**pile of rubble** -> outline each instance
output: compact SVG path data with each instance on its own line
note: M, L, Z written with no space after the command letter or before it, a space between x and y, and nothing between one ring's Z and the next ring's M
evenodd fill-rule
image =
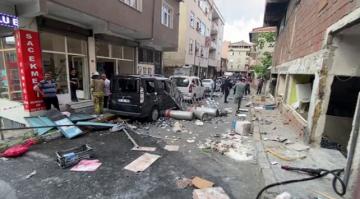
M205 143L199 145L199 149L204 150L209 150L218 152L223 155L225 155L237 161L249 161L254 159L254 151L255 151L252 139L250 137L244 136L239 135L234 133L228 133L220 136L216 134L216 137L220 137L220 140L215 140L207 139Z

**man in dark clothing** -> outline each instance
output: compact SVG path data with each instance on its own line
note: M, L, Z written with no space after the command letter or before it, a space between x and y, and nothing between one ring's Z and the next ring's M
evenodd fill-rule
M241 107L242 98L243 98L245 92L246 84L245 86L245 81L244 79L240 79L242 80L237 83L236 84L234 88L235 96L234 94L235 100L236 105L237 103L237 107L236 112L238 112Z
M223 84L224 98L224 103L228 103L227 99L230 92L230 90L232 86L230 81L228 77L227 77Z
M58 98L57 97L57 85L54 79L53 80L50 72L46 72L45 75L45 79L39 82L34 88L34 90L41 94L43 96L43 100L45 104L46 108L46 110L50 110L52 105L58 110L60 111Z
M257 95L260 95L262 91L262 88L264 83L264 79L262 78L260 78L258 84L257 91Z
M245 95L250 95L251 93L250 89L250 85L251 81L250 78L247 78L245 84Z
M72 71L71 69L70 80L70 84L71 96L71 100L74 102L78 102L78 100L77 96L76 91L78 88L79 83L79 79L77 73L77 72L74 68Z

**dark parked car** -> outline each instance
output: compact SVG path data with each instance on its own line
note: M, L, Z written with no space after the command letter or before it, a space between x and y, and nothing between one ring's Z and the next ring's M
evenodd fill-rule
M179 108L181 105L180 93L169 79L162 77L135 75L128 75L126 76L116 76L111 79L111 90L112 94L109 101L109 112L122 116L125 116L139 118L147 118L150 120L154 121L158 119L162 110Z

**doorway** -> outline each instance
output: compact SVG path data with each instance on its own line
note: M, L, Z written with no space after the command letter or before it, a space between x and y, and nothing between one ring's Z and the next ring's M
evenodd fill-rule
M69 68L70 74L72 70L75 70L78 78L79 79L79 83L78 87L76 91L77 97L80 99L85 99L84 86L84 82L88 82L87 77L85 74L86 71L85 70L84 63L86 63L85 56L71 55L70 54L68 58L69 64Z
M322 141L322 146L328 148L333 148L337 149L346 154L346 146L347 148L351 132L353 119L357 102L358 94L360 91L360 77L340 76L335 76L332 86L331 91L330 99L327 112L326 119L325 128Z
M116 60L109 59L105 59L99 58L98 57L96 66L97 72L101 73L99 74L105 73L108 79L110 79L114 76L115 72L115 68Z

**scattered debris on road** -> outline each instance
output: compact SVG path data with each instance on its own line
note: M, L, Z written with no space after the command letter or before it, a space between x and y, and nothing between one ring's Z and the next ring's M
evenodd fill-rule
M148 153L144 153L143 155L139 157L135 160L126 166L125 165L124 169L135 172L141 172L145 170L151 165L158 159L162 156Z
M102 164L100 161L96 159L97 160L81 160L80 162L70 169L70 171L87 172L92 172L97 170Z
M166 145L164 148L165 150L170 151L179 151L179 146L177 145Z
M200 189L209 188L214 186L214 183L205 179L198 177L194 177L192 180L192 185L196 188Z
M191 186L192 184L192 180L188 178L182 178L176 181L176 185L178 189L184 189Z
M29 174L26 176L25 175L25 179L28 179L37 174L37 171L35 170Z
M196 189L193 192L193 199L230 199L230 198L221 187L212 187L214 188Z

